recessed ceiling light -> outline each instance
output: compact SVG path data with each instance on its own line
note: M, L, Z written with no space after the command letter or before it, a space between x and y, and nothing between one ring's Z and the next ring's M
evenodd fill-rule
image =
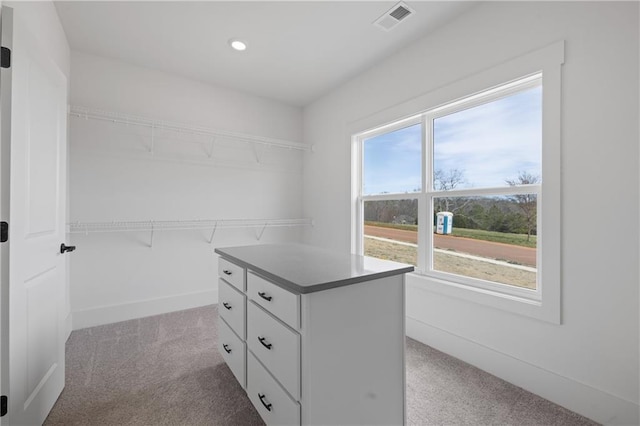
M236 39L229 39L229 44L233 49L238 51L242 51L246 50L247 46L248 45L244 42L240 40Z

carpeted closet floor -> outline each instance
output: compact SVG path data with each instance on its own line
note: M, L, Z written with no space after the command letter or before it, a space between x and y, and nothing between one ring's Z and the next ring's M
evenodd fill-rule
M262 425L262 421L216 349L217 331L217 304L200 308L74 331L67 342L66 357L66 386L44 425ZM407 422L411 425L594 425L591 421L456 359L413 340L407 338Z

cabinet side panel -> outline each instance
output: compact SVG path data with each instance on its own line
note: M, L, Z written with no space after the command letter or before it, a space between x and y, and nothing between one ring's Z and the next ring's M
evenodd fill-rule
M382 424L386 425L403 424L405 415L404 326L404 278L400 275L310 294L302 295L303 326L302 331L302 424Z

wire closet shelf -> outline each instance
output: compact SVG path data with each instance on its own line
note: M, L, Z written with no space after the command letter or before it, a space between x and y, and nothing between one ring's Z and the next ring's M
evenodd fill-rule
M214 138L225 138L232 139L254 144L259 144L274 147L299 150L304 151L313 151L312 146L297 142L221 130L167 121L155 120L151 118L77 106L70 105L68 111L70 116L86 119L99 120L128 125L150 128L152 131L157 130L163 130L183 134L206 136Z
M71 234L107 233L110 232L150 232L150 241L149 246L153 246L153 237L155 231L189 230L210 230L211 234L208 242L211 244L218 229L230 228L252 228L256 229L256 237L259 241L267 228L272 227L280 227L313 226L313 219L303 218L301 219L210 219L198 220L144 221L80 222L74 222L66 224L68 228L67 232Z
M280 227L313 225L312 219L220 219L186 220L156 221L152 220L146 221L123 221L101 222L72 222L68 224L68 233L74 233L115 232L140 231L165 230L188 230L222 228L247 228Z

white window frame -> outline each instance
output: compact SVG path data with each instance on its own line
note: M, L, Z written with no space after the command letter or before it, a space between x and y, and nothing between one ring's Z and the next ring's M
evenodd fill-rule
M501 195L518 193L536 193L538 206L537 225L537 285L535 291L430 270L433 236L423 220L419 221L418 238L418 266L416 272L408 277L407 284L418 289L448 295L557 324L561 324L561 261L560 257L561 187L560 175L561 111L561 67L564 62L564 42L561 41L415 98L348 125L347 130L352 147L352 252L363 254L363 201L382 200L418 199L420 214L432 211L433 196L478 195ZM508 95L504 90L497 95L490 89L504 87L505 83L517 81L538 74L542 77L542 183L538 185L468 190L434 191L432 185L432 160L425 153L433 154L430 126L433 118L483 103ZM389 194L370 196L362 195L362 140L416 123L422 119L424 128L422 145L423 171L422 191L418 193ZM524 90L519 84L513 90Z
M433 129L432 124L438 118L501 99L534 87L542 86L542 75L538 73L519 80L482 93L478 95L425 113L426 152L432 154L434 150ZM453 281L465 285L533 300L541 300L541 285L540 274L536 271L536 289L533 290L465 276L438 271L433 269L433 232L423 232L427 239L419 242L424 244L426 248L426 264L424 268L420 268L423 273L440 279ZM493 187L486 187L474 189L457 189L442 191L433 189L433 158L429 158L426 162L425 174L426 184L426 204L429 209L425 212L428 216L433 210L433 199L439 197L512 195L523 194L536 194L537 200L541 199L541 184ZM537 202L537 226L538 234L542 235L544 231L540 220L541 206ZM540 259L540 245L536 247L536 258Z
M354 146L356 156L358 164L356 172L357 185L355 189L356 195L357 222L355 238L352 239L352 251L361 255L364 251L364 201L371 201L396 200L410 200L417 199L419 203L418 211L420 212L420 204L424 190L424 182L422 183L423 187L420 192L394 193L388 193L376 195L366 195L362 194L363 186L364 154L362 149L364 140L422 123L424 128L423 118L422 114L419 114L360 134L355 137L357 142ZM422 169L424 169L424 134L422 137ZM418 253L418 261L420 258L420 253Z

